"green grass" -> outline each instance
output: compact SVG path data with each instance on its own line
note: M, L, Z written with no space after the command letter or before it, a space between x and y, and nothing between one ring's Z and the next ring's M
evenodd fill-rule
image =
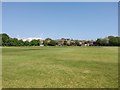
M2 71L3 75L2 81L4 89L5 88L117 88L118 86L118 48L116 47L3 47L3 54L2 52L3 58L2 64L3 72Z
M0 46L0 89L2 89L2 48Z

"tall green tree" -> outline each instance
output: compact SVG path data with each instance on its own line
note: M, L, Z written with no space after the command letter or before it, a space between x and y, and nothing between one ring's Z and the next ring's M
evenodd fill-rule
M67 45L67 41L65 39L64 43L65 47Z
M113 46L120 46L120 37L108 36L109 40L109 44Z
M10 37L5 33L1 34L2 36L2 45L5 46L7 45L7 41L8 41Z
M13 38L13 46L19 46L19 42L17 38Z
M30 43L30 46L40 46L40 40L34 40L36 39L32 40Z
M50 38L46 38L43 42L44 45L47 46L52 45L50 44L52 39Z
M24 46L24 42L21 38L21 40L18 40L18 46Z
M12 38L9 38L8 42L7 40L7 46L14 46L14 40Z
M51 40L48 44L48 46L54 46L58 45L58 42L54 40Z
M0 46L2 46L2 34L0 34Z
M24 46L30 46L30 42L28 41L24 41Z
M75 45L80 46L80 43L77 39L75 42Z

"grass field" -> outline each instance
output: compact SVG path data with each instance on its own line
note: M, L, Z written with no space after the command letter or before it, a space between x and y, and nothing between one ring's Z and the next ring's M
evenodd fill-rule
M2 52L3 58L2 64L3 72L3 76L2 80L4 89L5 88L114 88L118 87L118 48L116 47L3 47L3 54Z

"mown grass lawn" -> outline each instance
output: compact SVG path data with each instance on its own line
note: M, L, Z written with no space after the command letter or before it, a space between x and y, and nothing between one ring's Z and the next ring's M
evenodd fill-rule
M118 86L118 48L116 47L3 47L2 60L3 77L2 80L3 84L3 88L117 88Z

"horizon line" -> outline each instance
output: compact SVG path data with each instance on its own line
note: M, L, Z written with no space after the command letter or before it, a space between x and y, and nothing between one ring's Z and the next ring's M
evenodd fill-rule
M8 34L4 32L1 33L0 31L0 34L6 34L11 38L23 39L21 40L26 39L37 39L35 38L39 39L44 40L48 38L51 38L53 40L58 40L62 38L67 39L80 40L96 40L100 38L105 38L109 36L120 37L119 35L108 35L104 37L98 37L94 39L83 39L77 38L65 37L56 38L48 37L44 38L42 37L17 37L19 36L14 37L9 34Z

